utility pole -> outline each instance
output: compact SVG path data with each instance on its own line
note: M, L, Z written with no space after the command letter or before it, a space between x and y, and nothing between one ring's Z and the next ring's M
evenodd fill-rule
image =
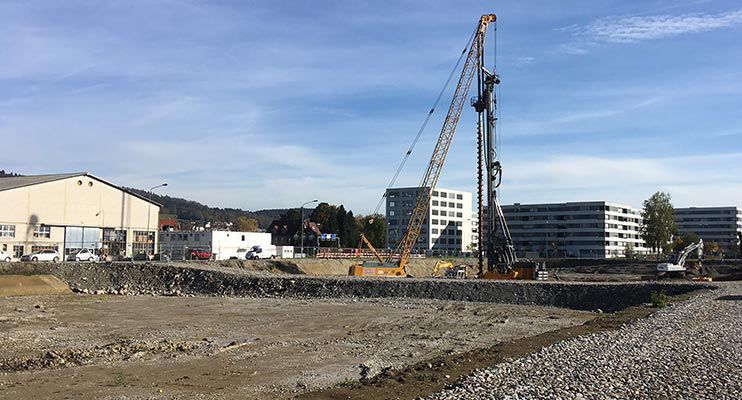
M309 201L302 204L300 209L301 209L300 231L301 243L301 251L303 256L305 256L304 249L304 235L303 216L304 206L308 204L318 202L318 201L319 200L316 199Z
M149 227L150 219L151 200L153 192L153 190L158 188L160 187L164 187L168 185L167 183L163 183L163 184L158 185L151 188L149 190L148 204L147 223L146 231L147 233L147 250L149 250L150 238ZM154 248L153 249L153 255L154 253ZM153 245L154 246L154 242Z

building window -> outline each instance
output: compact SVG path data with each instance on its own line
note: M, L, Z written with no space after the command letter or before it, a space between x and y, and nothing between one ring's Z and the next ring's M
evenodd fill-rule
M445 211L440 211L440 215L443 216L447 216L447 212Z
M437 220L439 219L432 219L432 223L433 225L437 225L439 221Z
M456 199L461 200L463 199L463 195L461 194L457 194L456 197Z
M390 201L389 204L390 207L395 207L395 203L394 201Z
M15 237L15 225L0 225L0 237Z
M456 215L456 217L460 218L464 217L463 216L461 212L457 212Z
M58 246L52 245L33 245L31 251L32 252L36 252L44 250L52 250L56 251L58 250Z
M389 225L398 225L398 220L396 219L391 219L388 221Z
M436 209L432 210L432 215L439 215L438 210L434 210Z
M35 227L33 236L37 238L50 238L50 226L46 225L40 225L36 227Z
M458 209L462 209L463 208L463 204L462 203L458 203L457 206Z
M440 195L440 197L445 198L447 198L447 193L445 192L441 192Z
M390 210L389 213L390 216L395 216L396 212L395 214L395 210Z
M433 191L432 194L432 196L437 196L435 197L439 196L439 195L438 191Z
M15 258L19 258L23 256L24 254L24 246L22 245L14 245L13 247L13 251Z
M433 234L438 234L439 232L440 231L436 228L433 228L432 231Z
M447 223L447 221L445 220L440 220L440 224L442 225L446 225Z
M434 206L438 206L439 204L438 200L432 200L432 205Z
M455 203L453 202L449 202L449 208L455 208Z
M443 201L440 203L441 208L442 207L446 207L447 206L447 202Z

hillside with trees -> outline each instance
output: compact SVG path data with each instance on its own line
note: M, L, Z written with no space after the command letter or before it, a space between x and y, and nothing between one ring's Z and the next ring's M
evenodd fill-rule
M153 193L151 197L153 201L162 205L161 213L176 215L179 221L190 221L199 223L212 222L219 222L230 223L244 227L251 227L251 223L245 220L252 219L257 221L258 228L265 229L272 220L279 219L288 209L273 209L254 211L250 211L232 208L224 208L212 207L190 200ZM144 197L149 197L150 194L146 191L132 188L125 189Z

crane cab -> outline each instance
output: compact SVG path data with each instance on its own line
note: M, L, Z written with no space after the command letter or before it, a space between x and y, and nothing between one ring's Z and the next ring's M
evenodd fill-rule
M354 265L349 268L349 276L370 276L393 277L406 277L406 272L404 268L400 268L397 264L391 263L367 262L362 262L362 263Z

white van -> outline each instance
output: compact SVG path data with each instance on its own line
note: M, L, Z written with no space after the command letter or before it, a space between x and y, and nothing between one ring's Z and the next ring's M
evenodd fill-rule
M246 254L245 259L275 259L277 254L275 245L271 245L267 246L253 246Z

